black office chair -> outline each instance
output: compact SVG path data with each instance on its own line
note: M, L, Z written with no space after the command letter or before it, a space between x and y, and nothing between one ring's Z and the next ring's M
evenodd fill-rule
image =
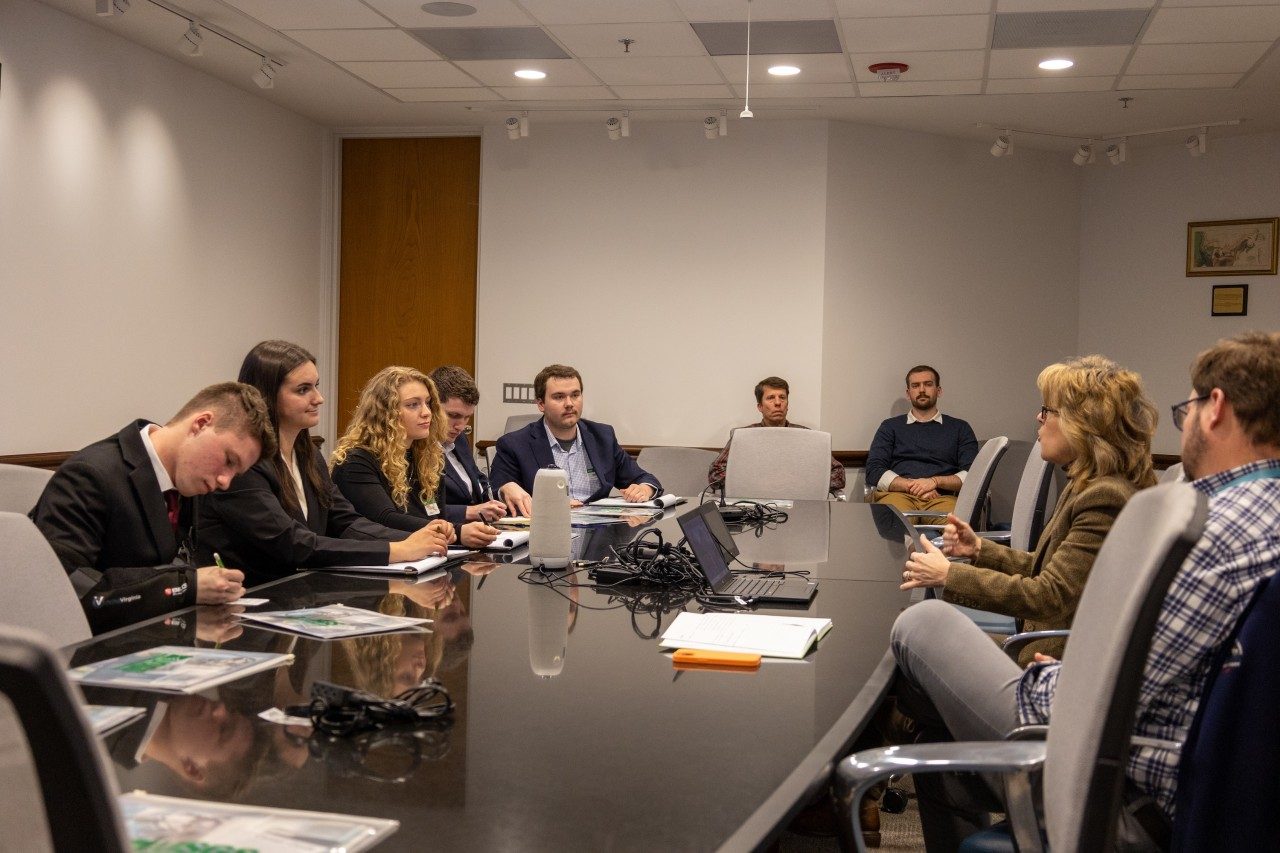
M0 740L3 744L0 776L9 784L25 784L39 791L8 789L1 806L5 850L52 849L59 851L95 850L105 853L122 853L129 849L112 779L61 662L54 650L36 633L9 626L0 626L0 695L9 701L0 714ZM33 797L42 801L45 821L34 820L21 806Z

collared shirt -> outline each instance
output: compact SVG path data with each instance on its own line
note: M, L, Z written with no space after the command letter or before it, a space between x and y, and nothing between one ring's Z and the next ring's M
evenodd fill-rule
M452 469L466 486L469 493L474 490L468 473L455 452L456 442L448 442L441 445L446 460Z
M1260 582L1280 569L1280 458L1253 462L1194 481L1191 485L1209 497L1209 512L1204 532L1179 570L1165 598L1152 641L1140 689L1134 735L1181 743L1185 740L1209 678L1211 661L1235 628ZM1169 815L1173 815L1180 752L1147 746L1135 746L1130 752L1126 772L1139 789L1153 796ZM1023 724L1048 723L1061 665L1057 663L1034 664L1022 674L1016 695L1019 721Z
M586 502L600 487L600 482L592 466L583 444L581 429L577 430L573 443L568 450L564 449L544 422L544 427L556 466L568 473L570 499Z
M169 474L162 463L151 439L151 432L160 427L149 423L140 430L140 436L146 450L162 493L172 490L176 488Z
M298 498L300 512L304 519L308 518L309 510L301 472L297 465L296 453L287 458L281 453L281 459L293 480Z
M935 422L941 425L944 421L941 410L935 409L935 413L931 418L923 419L916 417L914 408L906 413L906 424L910 424ZM891 468L884 473L876 484L877 488L883 491L889 491L892 483L898 476ZM961 470L955 474L963 484L967 475L967 470Z

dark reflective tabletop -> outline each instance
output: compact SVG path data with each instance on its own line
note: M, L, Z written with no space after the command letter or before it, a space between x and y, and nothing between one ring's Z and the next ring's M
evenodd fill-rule
M804 661L765 660L758 672L677 671L655 640L681 609L699 610L697 603L581 587L529 585L518 580L523 564L472 563L437 581L414 585L312 572L259 589L271 609L341 603L433 620L433 633L321 642L226 622L217 610L191 610L89 642L74 652L74 666L161 644L214 644L225 648L294 653L294 664L185 698L90 688L90 702L143 705L150 715L106 740L122 789L398 819L402 827L379 849L700 850L753 847L765 841L821 780L830 760L845 751L888 683L887 637L892 621L909 600L897 583L904 554L901 532L881 532L866 504L798 504L786 525L736 535L747 562L803 564L822 582L809 610L760 610L831 618L836 626ZM321 747L303 732L260 720L258 711L307 701L312 680L321 679L391 693L427 674L441 678L457 703L452 725ZM653 527L675 528L670 516L643 527L612 525L592 531L582 545L607 548Z

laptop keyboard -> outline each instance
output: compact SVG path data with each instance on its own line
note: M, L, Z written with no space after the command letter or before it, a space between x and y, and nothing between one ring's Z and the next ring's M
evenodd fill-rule
M769 594L775 591L783 584L779 581L747 576L736 579L725 591L726 594L759 597Z

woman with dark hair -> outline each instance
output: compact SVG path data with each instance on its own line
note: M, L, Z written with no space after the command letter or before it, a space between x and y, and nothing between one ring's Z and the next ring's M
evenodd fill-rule
M257 388L266 400L280 454L263 459L233 481L229 489L198 501L196 536L200 559L210 562L216 552L227 565L243 569L249 587L305 567L369 565L416 560L444 553L453 531L446 523L429 526L411 534L375 523L358 514L332 483L326 467L311 440L309 430L319 424L319 408L325 400L318 390L319 377L314 357L299 345L276 340L261 342L248 353L240 369L240 380Z

